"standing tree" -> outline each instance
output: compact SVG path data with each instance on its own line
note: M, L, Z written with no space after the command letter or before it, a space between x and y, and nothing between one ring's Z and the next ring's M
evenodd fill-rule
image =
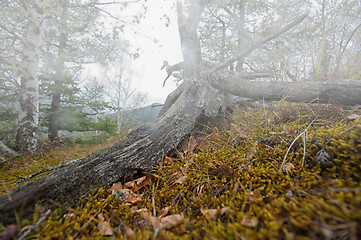
M127 135L125 134L129 132L125 129L126 127L126 123L128 119L124 119L124 114L126 110L133 109L140 106L146 99L146 95L138 92L136 88L133 88L131 83L132 73L128 71L131 59L129 53L125 50L128 46L128 44L124 42L124 47L122 43L120 49L119 47L117 60L113 62L110 66L110 70L104 73L107 80L109 86L108 89L108 96L110 99L110 104L116 113L117 127L117 134ZM107 75L110 71L111 76Z
M0 219L6 219L11 216L13 209L22 206L25 199L29 207L24 209L24 215L28 214L34 203L42 199L50 198L73 206L79 197L88 193L94 188L107 186L119 180L128 171L142 170L146 167L155 165L161 161L162 156L178 146L185 139L208 126L213 126L222 124L223 115L227 112L228 107L232 106L231 95L236 95L252 99L279 100L286 96L288 101L306 101L318 98L320 102L336 101L342 104L359 104L361 100L361 81L337 81L326 84L317 82L297 83L252 82L243 79L235 74L224 69L231 63L248 54L263 44L277 37L284 32L292 28L305 18L305 15L300 17L261 40L256 41L257 45L250 46L223 62L211 65L203 61L197 32L197 28L205 5L209 1L197 0L179 0L177 7L179 30L184 61L183 82L174 92L169 95L159 117L152 124L141 127L129 134L127 138L111 147L76 161L71 165L63 168L42 178L29 183L26 187L17 189L10 194L12 201L6 196L0 197Z
M47 59L46 79L51 82L48 91L51 96L51 104L49 112L48 138L52 142L58 138L59 124L59 115L62 109L62 101L64 104L66 96L74 101L74 91L71 91L72 86L76 85L79 73L85 64L94 63L106 64L114 59L116 55L112 53L117 44L118 34L117 30L111 33L101 30L105 28L100 22L101 15L98 1L60 0L54 1L54 8L61 10L49 18L46 32L47 40L46 55ZM116 30L120 26L115 26Z
M38 79L39 61L40 47L42 43L42 25L44 18L44 6L45 2L41 0L36 0L28 2L20 2L24 10L26 19L27 19L26 30L24 37L20 37L23 44L22 59L22 66L21 83L19 95L18 129L17 131L16 142L17 150L24 151L34 152L37 148L37 137L39 108L39 84Z

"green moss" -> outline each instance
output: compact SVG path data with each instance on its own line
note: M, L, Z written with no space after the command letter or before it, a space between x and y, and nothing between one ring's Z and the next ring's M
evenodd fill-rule
M241 110L236 111L233 124L228 131L218 133L219 139L214 140L210 148L196 150L194 154L154 170L153 176L148 186L137 193L142 195L143 201L134 205L137 209L146 208L153 212L154 205L158 216L163 208L172 205L169 214L184 214L185 218L182 223L170 229L156 230L146 222L140 214L135 212L120 199L109 194L103 189L95 190L77 209L64 212L61 208L55 212L34 236L40 239L55 239L101 237L96 216L101 213L106 217L118 238L123 239L122 227L124 223L135 231L131 238L136 239L172 239L318 239L333 238L356 239L360 237L361 213L361 119L354 121L348 121L338 107L328 105L282 104L275 105L272 109L251 110L247 111ZM332 167L326 168L315 162L316 153L323 148L333 157ZM281 166L287 150L295 138L308 127L305 147L302 140L294 143L287 157L289 170L282 172ZM213 220L202 214L201 209L218 209L228 206L231 210ZM183 175L188 176L184 183L175 182ZM306 147L305 165L302 165L304 153ZM351 130L341 133L353 126Z

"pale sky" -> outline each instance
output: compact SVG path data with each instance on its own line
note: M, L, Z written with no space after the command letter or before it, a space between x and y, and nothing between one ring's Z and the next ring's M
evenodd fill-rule
M160 103L164 102L168 94L176 88L175 84L172 77L168 79L164 89L162 86L163 82L167 75L165 69L161 71L160 69L165 59L172 65L181 61L182 61L182 57L180 45L180 41L177 22L176 9L171 7L176 1L168 1L154 0L148 2L149 9L144 19L141 21L140 28L147 35L151 38L155 38L159 41L157 45L152 39L148 39L145 37L135 36L142 49L141 57L133 62L132 68L140 73L135 80L140 91L148 93L148 104L156 102ZM161 19L165 13L170 19L170 26L166 27L166 21ZM160 44L162 48L158 48Z
M168 79L165 87L162 87L163 82L167 75L166 70L160 70L164 60L168 61L170 65L183 61L180 44L175 4L176 0L169 1L159 0L146 1L148 10L144 18L142 18L139 25L135 25L131 28L125 28L124 38L128 41L136 48L140 48L140 57L131 62L129 71L131 74L124 72L124 76L131 76L132 87L136 88L140 92L147 93L148 99L145 105L156 103L164 103L166 98L176 87L172 76ZM139 13L139 11L144 12L144 10L140 8L141 4L132 4L124 10L120 11L118 6L106 6L105 9L113 15L122 18ZM82 79L94 79L92 78L102 79L101 72L105 72L97 64L93 64L86 67L82 74ZM170 24L167 28L164 15L170 18ZM109 0L105 0L102 2L110 2ZM157 39L157 44L153 41ZM113 21L110 17L108 20ZM144 3L144 1L139 2Z

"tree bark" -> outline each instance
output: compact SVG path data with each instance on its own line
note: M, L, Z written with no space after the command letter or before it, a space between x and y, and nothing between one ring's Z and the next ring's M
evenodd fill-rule
M54 83L52 87L52 99L49 117L49 122L48 137L51 142L53 142L58 139L58 135L59 127L58 128L59 113L61 106L61 91L64 86L63 85L65 78L65 73L64 75L65 67L65 61L68 35L67 23L68 13L68 7L66 1L62 6L61 20L60 18L59 28L60 34L58 38L59 42L58 47L57 64L56 62L55 76Z
M27 31L24 43L24 47L22 55L22 61L23 73L21 79L18 118L18 127L16 141L17 150L24 152L26 151L33 152L37 150L37 134L38 126L39 104L39 85L38 80L39 56L39 52L42 40L42 27L43 15L41 3L36 1L29 2L27 11L28 15Z
M14 157L19 155L18 153L7 146L2 142L0 140L0 153L5 156Z

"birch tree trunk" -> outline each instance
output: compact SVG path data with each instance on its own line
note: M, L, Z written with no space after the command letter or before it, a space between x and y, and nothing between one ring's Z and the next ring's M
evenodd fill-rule
M28 151L29 152L34 152L37 148L37 134L38 126L39 104L39 85L38 80L39 56L39 51L42 40L42 23L44 14L42 9L43 5L42 1L35 0L33 1L28 1L24 2L24 6L28 15L26 16L28 21L27 26L26 35L23 41L24 46L22 56L22 64L23 72L21 77L21 81L19 101L18 122L18 127L16 139L16 145L18 150L22 152Z

